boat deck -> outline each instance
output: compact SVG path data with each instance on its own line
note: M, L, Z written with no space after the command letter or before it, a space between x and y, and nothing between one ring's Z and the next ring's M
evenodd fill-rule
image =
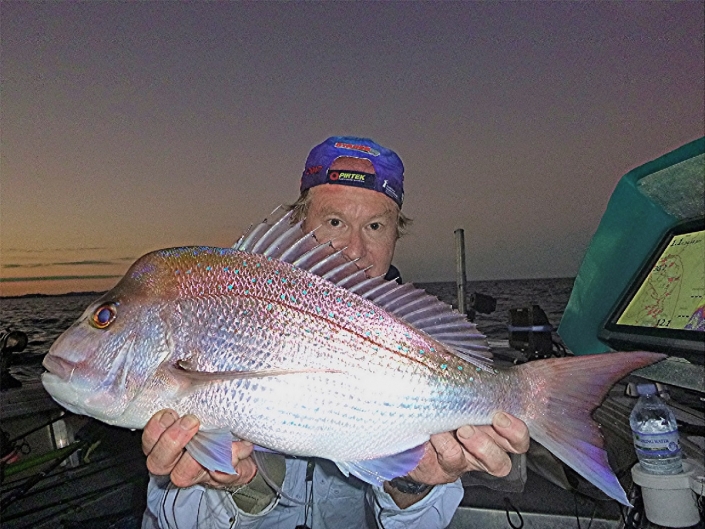
M48 427L39 428L25 437L33 452L21 456L20 461L29 460L45 452L83 442L93 447L87 460L79 462L76 453L57 467L48 461L10 475L3 475L0 490L3 529L70 527L89 527L97 529L135 529L145 507L147 476L144 457L141 452L140 433L112 427L89 419L67 414ZM607 500L601 492L567 472L558 470L544 459L542 464L531 466L536 447L532 447L528 459L527 481L523 492L502 492L476 486L466 486L464 499L450 526L454 529L470 527L495 528L517 527L542 528L590 527L594 529L616 528L621 526L620 508L616 502ZM624 394L627 381L612 388L607 400L595 411L595 417L602 425L612 466L628 493L632 486L630 468L636 462L628 420L633 400ZM63 412L45 392L39 381L29 381L21 388L0 392L1 426L11 438L31 430L31 425L41 425L60 416ZM681 435L684 455L702 468L705 439L702 435ZM705 427L703 412L677 402L671 402L678 418L692 425ZM578 495L553 483L577 487Z

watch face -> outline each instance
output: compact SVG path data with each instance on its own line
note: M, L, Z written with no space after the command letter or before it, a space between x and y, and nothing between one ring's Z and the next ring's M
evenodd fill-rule
M417 482L408 478L399 477L393 479L389 482L391 486L403 493L408 494L420 494L426 491L432 487L429 485Z

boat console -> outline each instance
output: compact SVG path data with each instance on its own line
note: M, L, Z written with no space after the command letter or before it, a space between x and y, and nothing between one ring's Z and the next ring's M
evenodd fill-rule
M630 171L619 182L584 257L558 331L568 348L577 355L596 354L618 350L643 350L663 352L669 356L667 360L635 372L631 375L657 382L678 420L684 463L691 470L678 487L663 480L662 491L653 479L647 480L652 490L647 490L639 467L634 466L624 480L629 488L632 475L644 494L644 500L682 488L684 497L693 506L688 520L676 520L684 509L673 509L673 519L667 525L676 527L691 526L701 520L705 480L705 138L700 138ZM626 383L612 393L595 415L602 422L606 437L616 434L629 439L628 415L635 402ZM645 505L648 519L650 505ZM694 504L701 508L699 516Z
M554 528L587 526L605 528L624 527L622 519L649 516L649 507L642 504L642 487L632 471L637 463L628 419L636 400L632 385L645 379L657 382L678 420L685 465L692 471L683 477L685 499L702 509L683 523L689 526L697 524L698 513L701 520L705 480L705 248L705 138L700 138L630 171L620 179L584 257L557 332L571 355L602 354L618 350L647 350L667 353L667 360L635 372L614 387L593 416L601 424L606 447L612 467L636 508L626 511L603 496L533 443L527 458L529 473L523 492L466 486L465 498L450 527L454 529L469 527L517 527L524 526ZM553 355L550 326L538 306L511 312L509 345L524 352L524 361ZM673 516L683 516L684 509L673 508Z

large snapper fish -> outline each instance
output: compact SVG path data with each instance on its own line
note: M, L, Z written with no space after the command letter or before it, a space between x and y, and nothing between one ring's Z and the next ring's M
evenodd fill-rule
M329 458L343 471L374 485L412 471L423 455L423 446L432 434L453 430L465 424L489 424L496 411L504 410L524 420L534 438L589 481L625 505L630 503L610 468L599 428L589 415L616 381L635 369L662 359L664 355L644 352L620 353L537 361L506 369L493 366L485 338L462 314L415 287L370 277L328 244L318 244L312 234L306 234L286 216L256 226L232 248L186 247L151 252L137 260L118 284L90 306L74 324L57 339L44 359L43 384L52 397L68 410L123 427L142 428L155 412L166 407L200 417L201 430L187 448L205 467L232 473L231 442L235 437L283 454Z

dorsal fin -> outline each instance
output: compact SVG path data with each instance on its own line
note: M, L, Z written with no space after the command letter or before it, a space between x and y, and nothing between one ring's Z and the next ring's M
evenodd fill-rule
M323 278L338 286L369 300L388 312L400 318L444 344L452 352L479 367L490 368L492 356L485 337L466 317L442 301L409 283L400 285L394 281L388 281L381 277L369 277L366 270L359 269L355 261L350 260L343 254L344 250L336 250L330 242L320 243L315 239L315 231L304 234L301 222L291 224L292 212L280 207L261 223L250 228L232 248L239 251L260 254L286 262Z

